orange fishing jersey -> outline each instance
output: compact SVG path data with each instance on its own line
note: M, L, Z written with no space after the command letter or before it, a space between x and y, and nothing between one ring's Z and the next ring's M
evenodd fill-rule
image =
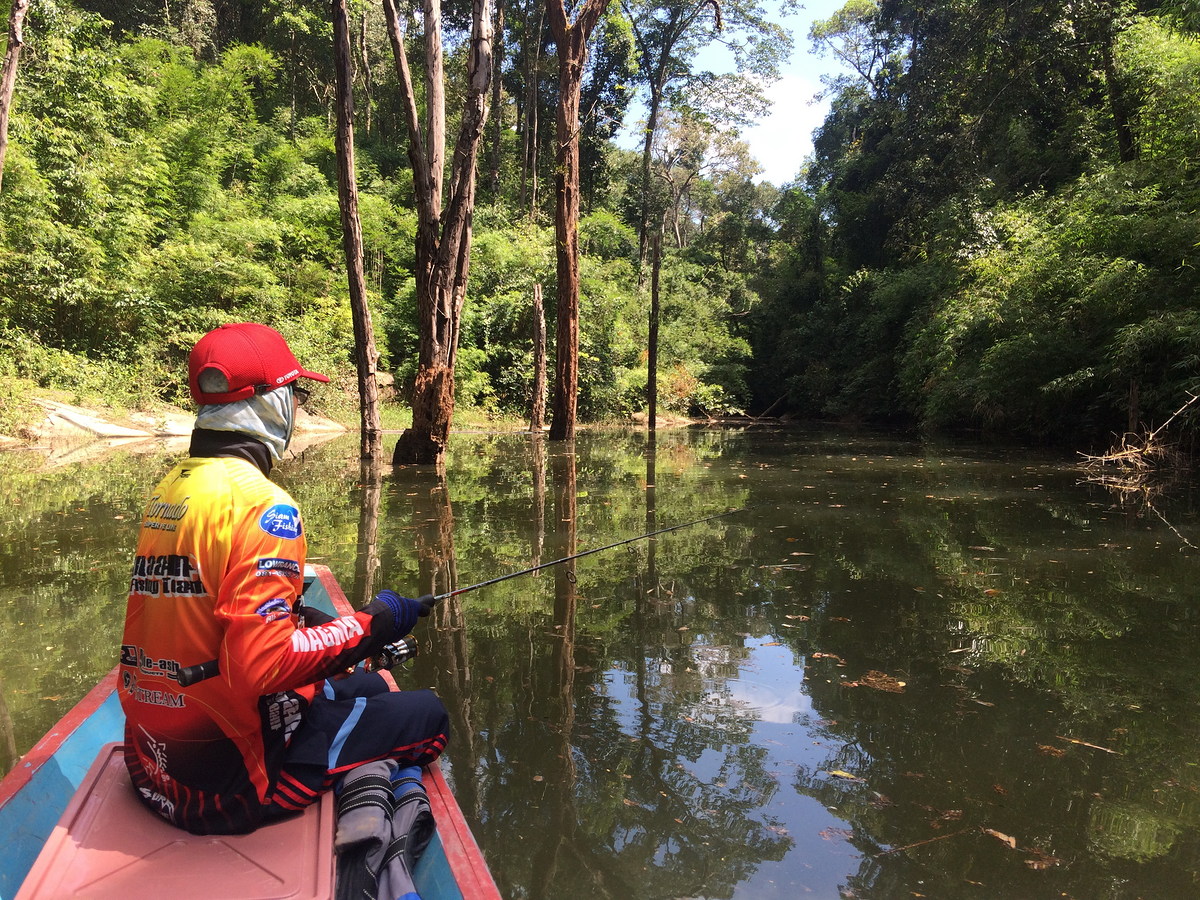
M299 510L288 493L267 479L255 465L239 457L188 458L174 468L155 489L144 512L132 573L120 663L120 698L126 717L126 756L134 783L145 800L176 824L196 832L252 829L278 775L285 745L322 679L365 657L394 636L389 623L362 611L318 626L302 627L297 613L307 546ZM220 673L183 689L178 683L179 669L216 659Z

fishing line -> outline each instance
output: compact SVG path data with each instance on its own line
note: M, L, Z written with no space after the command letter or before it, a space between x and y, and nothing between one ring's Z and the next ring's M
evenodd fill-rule
M503 575L435 596L434 602L464 594L488 586L618 547L754 509L761 504L757 504L724 511L687 522L667 527L566 556L521 570ZM219 674L219 661L214 659L207 662L180 668L176 679L181 687L186 687ZM576 583L576 577L573 571L568 570L568 578L572 584Z
M660 535L757 508L757 504L729 510L691 521L667 527L566 556L521 570L503 575L435 596L435 600L439 601L528 574L553 566L585 557L597 553ZM569 576L574 584L573 573Z

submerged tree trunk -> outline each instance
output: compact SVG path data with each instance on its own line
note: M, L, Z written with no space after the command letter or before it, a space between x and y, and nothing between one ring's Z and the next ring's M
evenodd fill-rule
M580 148L579 143L579 116L581 84L588 40L606 7L609 0L587 0L579 9L574 23L569 22L563 0L550 0L548 6L559 65L559 93L556 118L557 133L556 188L557 326L556 337L556 374L550 439L568 440L574 437L577 407L578 378L579 252L578 241Z
M492 73L492 23L489 0L472 0L472 34L467 65L468 83L444 211L442 204L445 124L440 0L430 0L425 5L426 123L422 123L394 0L384 0L385 15L405 107L415 199L418 215L415 270L419 337L418 371L414 385L412 426L399 437L393 456L393 464L441 464L445 450L454 406L454 371L469 270L477 159L487 117L487 93Z
M24 45L23 36L23 23L31 0L13 0L8 25L8 41L2 69L0 73L0 185L1 187L8 143L8 129L12 98L14 92L20 54Z
M381 455L382 439L376 366L377 358L372 321L366 294L361 226L358 207L353 136L352 59L346 0L332 0L332 10L336 80L336 148L339 204L355 339L355 352L360 404L361 430L360 454L363 460L377 460Z

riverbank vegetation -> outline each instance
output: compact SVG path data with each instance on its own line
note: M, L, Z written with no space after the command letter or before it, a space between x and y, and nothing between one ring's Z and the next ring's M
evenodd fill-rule
M1200 314L1195 303L1200 232L1200 21L1183 2L935 3L852 0L809 36L849 74L829 79L830 113L791 184L767 185L737 133L786 47L770 9L724 3L725 39L748 50L733 81L701 71L695 51L715 37L714 24L663 37L653 7L611 5L594 38L583 90L579 419L623 419L646 409L649 286L645 219L663 225L658 409L687 415L765 414L973 429L1102 449L1122 432L1147 433L1170 416L1200 383ZM29 10L0 199L0 432L15 429L30 390L52 389L129 406L186 402L182 365L195 338L223 320L262 319L282 330L306 364L337 376L316 401L328 415L354 417L353 333L341 246L332 114L333 78L328 4L306 0L139 2L37 0ZM528 415L535 373L534 287L554 288L554 47L537 2L505 6L495 54L501 75L480 161L474 244L456 375L458 408L513 420ZM413 190L401 104L380 8L354 3L357 155L366 276L384 372L394 375L400 403L416 371ZM642 95L659 104L651 160L653 206L645 204L642 149L623 149L618 130L636 128ZM465 66L460 20L447 11L447 67ZM1189 412L1171 430L1182 441L1195 432Z

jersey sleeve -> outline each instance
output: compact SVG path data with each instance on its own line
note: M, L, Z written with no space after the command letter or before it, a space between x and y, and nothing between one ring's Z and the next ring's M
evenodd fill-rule
M302 589L306 547L303 524L298 508L285 496L252 508L239 524L215 611L225 626L220 655L220 671L234 689L252 696L297 689L342 671L376 652L397 637L390 612L373 604L358 612L309 627L301 625L295 612Z

